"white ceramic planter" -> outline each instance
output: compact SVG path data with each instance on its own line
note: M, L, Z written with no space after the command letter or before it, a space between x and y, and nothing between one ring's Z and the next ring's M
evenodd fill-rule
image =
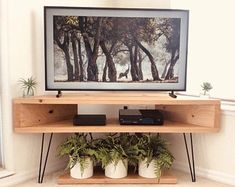
M70 170L70 176L74 178L81 179L89 178L93 176L93 162L88 156L85 160L86 164L83 174L81 171L81 168L80 163L76 163L75 166L71 169Z
M143 177L148 178L156 178L156 176L154 170L154 161L152 160L148 166L147 168L146 160L148 159L146 159L142 161L139 161L138 168L138 174Z
M105 167L105 176L111 178L123 178L127 176L128 168L127 159L123 160L125 161L120 160L117 164L118 165L114 165L114 163L111 163Z

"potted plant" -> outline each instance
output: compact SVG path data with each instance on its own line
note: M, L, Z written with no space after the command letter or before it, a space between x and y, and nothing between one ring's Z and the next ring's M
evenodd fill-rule
M26 79L21 78L19 81L19 83L21 87L21 88L23 91L23 97L34 96L35 91L37 83L35 79L34 77L33 79L32 75L30 78Z
M137 142L139 163L138 166L138 174L143 177L148 178L155 178L160 179L161 176L163 171L170 168L173 162L174 158L170 152L167 148L168 144L166 140L162 138L158 135L141 135L143 136L139 138L138 144Z
M98 159L101 163L103 169L104 167L105 171L105 176L111 178L122 178L127 176L128 168L128 157L126 151L127 146L125 146L125 144L127 134L122 134L118 136L115 133L114 135L110 135L105 138L100 140L99 144L98 153Z
M202 95L208 97L209 97L209 91L213 88L211 84L212 83L207 82L203 82L203 84L201 86L203 91Z
M93 176L93 162L95 161L97 153L93 144L92 137L90 141L89 139L88 141L87 134L81 133L80 134L76 133L76 134L67 138L59 147L59 156L69 156L69 162L66 168L66 169L70 169L70 173L71 177L75 178L80 179L88 178Z

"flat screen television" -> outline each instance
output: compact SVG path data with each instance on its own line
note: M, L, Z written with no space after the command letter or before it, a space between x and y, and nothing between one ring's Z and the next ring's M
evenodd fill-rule
M131 9L109 8L48 7L44 7L45 39L45 70L46 90L152 90L164 90L179 91L186 90L187 45L188 31L188 20L189 14L188 10L156 9Z

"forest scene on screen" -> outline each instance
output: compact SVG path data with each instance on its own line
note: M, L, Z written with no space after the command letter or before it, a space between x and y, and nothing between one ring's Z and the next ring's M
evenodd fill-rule
M96 17L74 16L53 16L54 58L54 82L94 82L141 83L145 82L162 83L178 83L179 68L177 64L181 63L179 59L180 51L180 18L161 18L155 17L151 18L129 17Z

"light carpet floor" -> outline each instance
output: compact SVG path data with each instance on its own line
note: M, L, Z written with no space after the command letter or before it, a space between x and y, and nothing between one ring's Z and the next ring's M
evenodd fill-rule
M141 184L137 185L135 184L131 184L125 185L127 184L113 185L105 184L99 185L101 184L93 185L90 184L86 185L58 185L56 181L58 177L61 173L59 172L45 176L43 184L39 184L37 183L37 179L34 179L18 185L15 186L18 187L73 187L77 186L82 187L124 187L122 186L129 187L232 187L232 186L220 183L206 179L201 177L197 177L197 182L193 183L191 180L190 175L182 172L176 171L174 171L174 173L178 179L178 183L169 185L167 184L153 184L155 185L149 184L144 184L146 185Z

